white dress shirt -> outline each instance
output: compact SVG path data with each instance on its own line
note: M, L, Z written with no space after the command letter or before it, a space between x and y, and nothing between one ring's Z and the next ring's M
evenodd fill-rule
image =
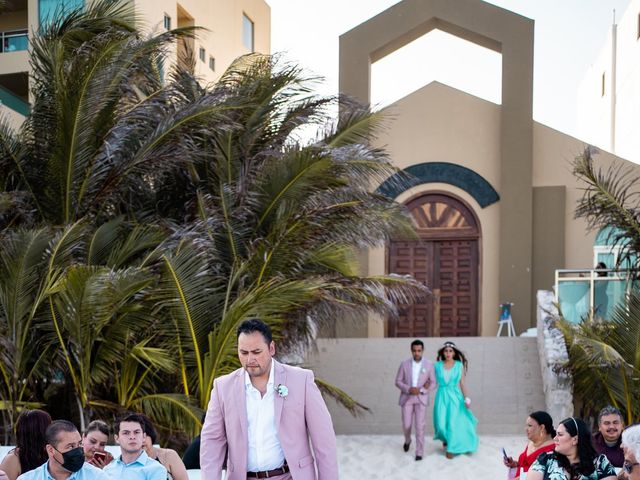
M246 403L248 426L248 447L247 470L253 472L274 470L284 465L285 457L278 436L275 424L275 409L274 362L272 361L266 392L264 397L252 384L248 374L245 370Z
M412 361L412 387L418 387L418 382L419 378L422 368L422 361L416 362L417 361Z

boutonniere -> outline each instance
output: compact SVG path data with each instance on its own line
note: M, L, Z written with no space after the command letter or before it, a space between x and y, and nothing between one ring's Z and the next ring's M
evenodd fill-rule
M280 397L285 398L288 396L288 389L285 385L281 384L280 384L275 387L275 391L277 392Z
M421 373L426 373L426 369L424 367L421 369Z

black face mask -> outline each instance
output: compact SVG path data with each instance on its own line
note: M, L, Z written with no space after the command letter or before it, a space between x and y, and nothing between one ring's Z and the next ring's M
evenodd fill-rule
M62 454L63 458L63 463L57 462L66 470L73 473L79 471L82 467L85 461L84 452L83 447L78 447L63 453L55 450Z

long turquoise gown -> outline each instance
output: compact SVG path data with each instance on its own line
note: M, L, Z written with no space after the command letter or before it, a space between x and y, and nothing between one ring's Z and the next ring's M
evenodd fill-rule
M438 361L435 365L435 374L438 386L435 397L433 413L433 421L435 432L434 439L447 443L446 451L453 454L471 453L477 451L478 441L476 430L477 420L470 410L464 404L464 398L459 383L462 376L463 367L461 362L456 361L449 372L449 378L446 379L443 361Z

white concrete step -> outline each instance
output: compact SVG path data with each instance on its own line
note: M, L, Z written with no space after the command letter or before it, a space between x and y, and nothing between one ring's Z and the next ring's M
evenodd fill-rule
M308 355L307 364L322 379L344 390L361 403L370 408L371 412L355 418L332 400L327 401L334 423L336 433L346 435L363 434L384 435L400 433L400 409L398 402L399 391L394 384L396 372L401 361L410 357L411 338L349 338L345 339L321 339L318 343L318 352ZM546 409L536 343L536 338L528 337L462 337L453 339L458 347L468 355L469 367L466 381L473 411L479 421L478 432L484 434L518 434L523 432L525 420L529 412ZM428 338L423 340L425 344L425 356L434 362L437 351L446 338ZM432 432L432 415L430 410L427 416L427 431Z

